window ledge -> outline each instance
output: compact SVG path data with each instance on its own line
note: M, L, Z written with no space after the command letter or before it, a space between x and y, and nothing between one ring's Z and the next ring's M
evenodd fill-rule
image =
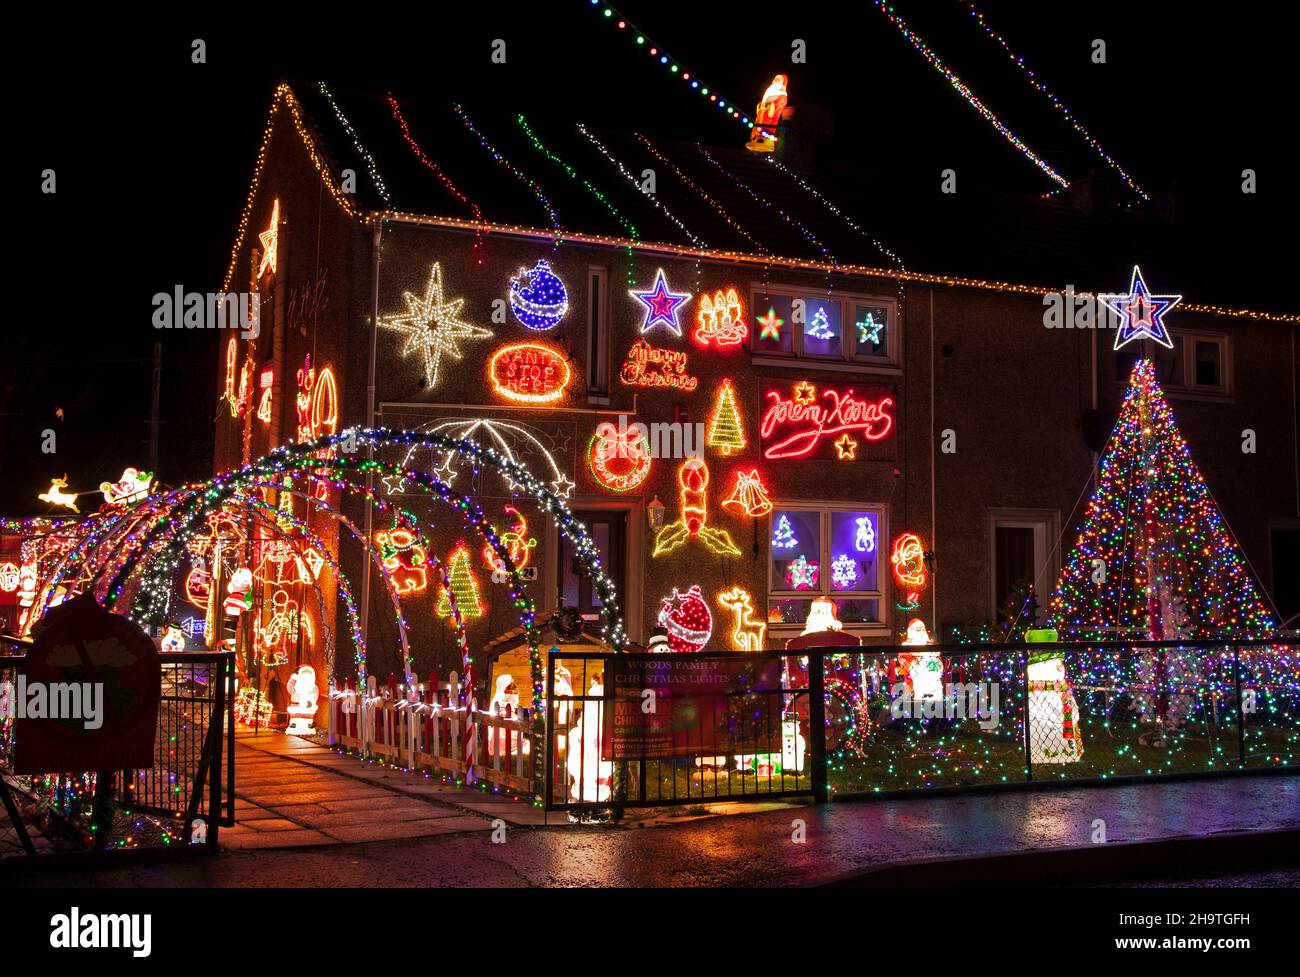
M903 372L900 366L878 366L866 363L805 358L751 355L751 365L757 367L772 367L810 372L837 372L876 376L901 377Z

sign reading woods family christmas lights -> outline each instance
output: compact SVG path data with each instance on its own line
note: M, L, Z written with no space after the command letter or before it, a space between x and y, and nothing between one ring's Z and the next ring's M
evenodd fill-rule
M764 457L768 459L799 458L851 461L860 458L859 443L880 441L892 431L894 397L868 395L850 387L818 385L805 380L792 383L768 383L763 386L760 434Z
M612 656L609 662L613 700L612 719L603 724L602 758L606 760L644 758L669 758L758 752L771 746L762 739L780 727L781 694L781 662L776 659L754 659L733 655L714 659L666 654L639 656Z

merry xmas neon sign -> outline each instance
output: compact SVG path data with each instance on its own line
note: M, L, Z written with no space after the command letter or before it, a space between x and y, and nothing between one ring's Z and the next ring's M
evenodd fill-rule
M855 460L858 439L874 442L884 439L893 428L893 396L885 396L873 401L860 398L853 389L829 386L817 387L805 380L794 384L792 391L785 384L765 386L763 394L763 414L759 425L764 458L771 459L816 457L819 449L828 457Z

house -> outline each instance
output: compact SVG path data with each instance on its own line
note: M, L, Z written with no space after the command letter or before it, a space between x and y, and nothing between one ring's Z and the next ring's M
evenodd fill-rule
M756 639L774 647L800 632L813 596L834 597L843 624L868 642L894 642L913 615L941 629L987 621L1024 580L1049 593L1138 347L1113 350L1113 330L1046 326L1065 293L1123 292L1138 255L1153 293L1187 293L1168 320L1174 346L1155 357L1194 455L1268 593L1295 613L1300 542L1300 474L1297 470L1295 315L1221 308L1213 279L1165 280L1170 229L1148 218L1087 214L1068 199L966 201L950 236L968 241L968 260L949 246L942 211L932 203L910 209L886 188L847 182L843 206L808 165L810 153L761 154L539 119L482 115L467 107L282 84L275 94L223 289L261 293L259 336L223 338L214 469L227 470L284 444L356 426L427 430L493 447L531 469L587 525L615 585L630 640L643 643L662 614L671 634L725 648ZM602 598L576 569L572 544L509 481L454 454L422 448L380 459L434 473L475 498L531 572L537 607L574 606L594 620ZM326 492L368 536L403 529L401 508L419 516L430 548L466 587L470 646L477 647L519 623L491 562L450 515L398 477L374 478L374 490L391 510ZM367 557L299 486L280 500L319 532L356 588L374 671L394 669L395 626ZM456 667L458 650L412 537L375 542L408 584L401 596L418 673ZM320 577L325 617L339 615L328 569Z

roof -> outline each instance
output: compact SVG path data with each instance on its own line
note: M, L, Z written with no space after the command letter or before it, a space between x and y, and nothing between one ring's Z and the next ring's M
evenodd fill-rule
M338 90L318 83L280 86L272 112L286 101L300 118L300 130L334 179L346 168L356 172L356 196L334 195L353 216L415 219L672 249L768 262L893 274L901 279L1041 293L1074 284L1078 291L1123 289L1134 262L1143 264L1148 280L1174 292L1182 281L1203 294L1189 294L1184 309L1296 322L1300 317L1219 307L1205 302L1253 305L1250 283L1214 271L1220 252L1151 211L1103 208L1090 214L1077 205L1079 195L1095 188L1080 180L1071 194L1047 198L971 189L947 196L934 191L939 177L839 166L797 170L783 161L736 146L717 147L636 131L613 131L525 111L507 116L447 101ZM654 172L654 193L642 192L646 171Z

